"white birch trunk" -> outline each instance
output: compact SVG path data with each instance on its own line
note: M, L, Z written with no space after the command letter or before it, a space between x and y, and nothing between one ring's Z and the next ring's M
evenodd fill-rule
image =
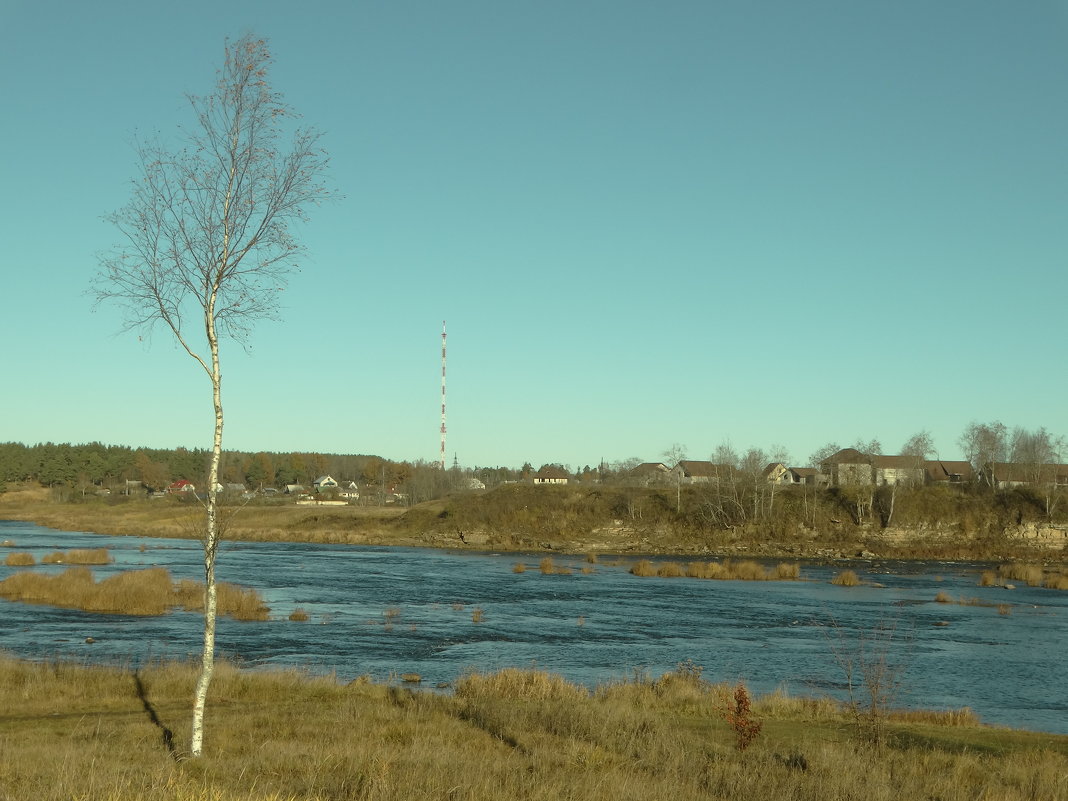
M215 292L213 292L206 310L205 323L211 354L211 374L215 420L213 446L208 479L209 483L206 508L206 526L204 536L204 561L205 575L203 647L201 661L201 669L195 689L191 743L191 755L197 757L201 756L203 744L203 723L208 689L214 673L215 634L217 610L217 594L215 572L215 565L218 540L218 520L217 491L221 458L223 423L223 411L221 401L221 379L218 340L214 317Z

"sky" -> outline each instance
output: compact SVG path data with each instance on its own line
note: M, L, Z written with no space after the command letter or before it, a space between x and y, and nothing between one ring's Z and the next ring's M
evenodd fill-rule
M120 309L95 305L87 292L102 253L121 241L104 217L129 201L138 136L172 137L193 121L185 95L210 92L226 39L251 33L271 41L273 86L322 134L338 199L317 209L297 232L307 252L282 298L282 320L259 322L246 348L224 342L225 448L247 451L362 453L398 460L439 459L442 321L447 321L447 459L465 466L588 465L633 458L656 462L677 442L691 459L708 459L716 446L785 448L798 466L824 444L877 440L892 454L915 432L930 431L942 459L962 458L958 438L972 420L1068 433L1064 327L1068 287L1068 1L902 0L569 0L125 1L0 0L0 267L5 376L0 397L0 441L210 447L213 419L208 378L161 328L150 338L122 332Z

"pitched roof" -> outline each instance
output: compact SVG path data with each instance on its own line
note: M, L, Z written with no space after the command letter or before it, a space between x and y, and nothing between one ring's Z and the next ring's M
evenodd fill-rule
M926 463L917 457L906 455L874 455L871 460L874 467L878 468L901 469L922 469Z
M669 468L663 463L658 462L656 463L644 463L640 464L631 470L631 474L636 475L642 475L660 472L669 472Z
M959 476L962 481L972 481L974 477L974 470L970 462L963 461L932 460L924 464L931 482L948 481L954 476Z
M692 459L683 459L678 462L678 467L682 468L682 473L688 477L698 477L719 475L719 465L714 465L709 461L695 461Z
M860 452L853 448L845 448L836 452L825 459L823 463L844 464L854 464L858 463L871 464L871 457Z

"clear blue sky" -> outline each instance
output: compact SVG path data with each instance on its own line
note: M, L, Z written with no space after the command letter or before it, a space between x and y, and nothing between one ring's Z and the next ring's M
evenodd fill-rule
M1068 6L1063 0L742 1L508 0L58 2L0 0L0 256L5 377L0 398L0 440L209 447L212 421L208 380L161 330L149 343L119 332L117 309L94 310L84 290L117 232L100 219L127 201L135 135L191 122L184 94L210 91L226 37L252 32L270 39L276 59L272 82L324 135L341 201L316 211L301 236L310 254L285 295L283 322L258 325L249 355L232 345L223 353L228 448L373 453L395 459L438 459L441 321L449 321L448 456L468 466L655 460L675 441L701 459L727 439L737 448L783 444L799 465L825 442L878 438L891 454L914 432L929 429L943 458L957 458L959 433L973 419L1068 432L1065 332L1068 274Z

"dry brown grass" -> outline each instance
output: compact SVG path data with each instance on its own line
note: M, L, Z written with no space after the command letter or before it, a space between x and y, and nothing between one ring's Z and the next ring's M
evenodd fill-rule
M719 716L720 690L681 668L667 680L626 682L593 694L552 674L513 670L464 676L452 696L356 681L348 685L291 671L249 674L220 663L209 699L204 757L185 760L195 668L191 665L153 665L134 675L114 670L0 660L1 797L42 801L306 801L442 799L532 801L640 801L662 799L790 798L800 801L885 801L917 798L1063 801L1067 796L1068 738L994 730L972 725L965 711L889 721L895 744L878 752L854 740L847 716L823 700L756 698L753 709L765 721L761 737L743 756L734 750L732 733ZM172 733L173 757L165 744L164 729Z
M476 624L484 622L485 617L484 610L480 607L475 607L472 611L472 622Z
M923 724L944 727L977 727L982 725L982 721L974 711L967 707L953 710L892 710L888 716L891 721L902 723Z
M797 563L780 563L774 568L776 580L796 580L800 579L800 565Z
M936 594L934 601L938 603L947 604L954 603L954 600L950 594L944 591L941 591Z
M96 549L75 549L64 551L56 551L45 555L42 559L42 564L102 565L111 563L111 558L106 547Z
M635 576L648 577L657 575L657 571L655 565L650 560L642 559L632 565L629 572Z
M454 691L456 696L464 699L492 697L514 700L551 700L576 701L587 698L589 694L585 688L571 683L558 675L543 671L507 668L490 674L473 672L466 674L456 681Z
M512 572L515 573L524 573L526 570L526 566L523 562L518 562L513 565Z
M1068 590L1068 572L1062 571L1048 576L1047 576L1043 584L1044 588L1058 590Z
M290 621L297 622L305 622L309 620L309 614L303 608L299 607L291 612L288 618Z
M682 570L685 576L692 578L715 580L771 581L784 580L797 580L800 576L800 566L796 563L782 563L766 568L758 562L751 560L734 561L726 560L720 562L710 562L690 561Z
M552 557L544 557L539 563L539 571L545 575L572 575L573 571L571 567L557 564ZM514 569L513 567L513 572L522 572Z
M1002 586L1008 581L1021 581L1030 586L1040 586L1045 587L1049 590L1068 590L1068 569L1062 568L1047 570L1038 565L1030 565L1015 563L1000 566L997 570L985 570L979 577L979 586Z
M586 553L586 562L590 564L598 564L598 555L592 552Z
M13 567L18 567L33 566L36 562L32 554L24 552L13 552L7 554L5 558L5 565Z
M853 587L858 586L861 582L856 572L852 570L843 570L838 573L832 578L830 583L837 586Z
M227 522L227 538L246 541L279 542L295 541L356 544L415 544L414 538L396 534L393 523L407 511L402 507L300 507L289 504L272 504L264 506L248 505ZM197 538L203 523L203 508L161 499L112 503L57 504L48 502L48 489L41 498L20 500L8 497L27 493L0 493L5 518L30 520L54 528L70 531L90 531L104 534L180 538Z
M1021 581L1031 586L1041 586L1045 576L1045 572L1042 567L1038 565L1017 563L1002 564L998 569L998 574L1002 579L1010 581Z
M681 577L685 575L685 571L682 565L676 562L662 562L657 566L656 575L662 577Z
M147 616L163 615L177 606L192 611L202 611L204 587L202 583L186 579L174 582L166 568L151 568L117 573L98 582L87 566L76 566L54 576L24 571L12 575L0 582L0 596L12 600L102 613ZM218 613L240 620L268 620L269 610L255 590L221 582L217 586Z

